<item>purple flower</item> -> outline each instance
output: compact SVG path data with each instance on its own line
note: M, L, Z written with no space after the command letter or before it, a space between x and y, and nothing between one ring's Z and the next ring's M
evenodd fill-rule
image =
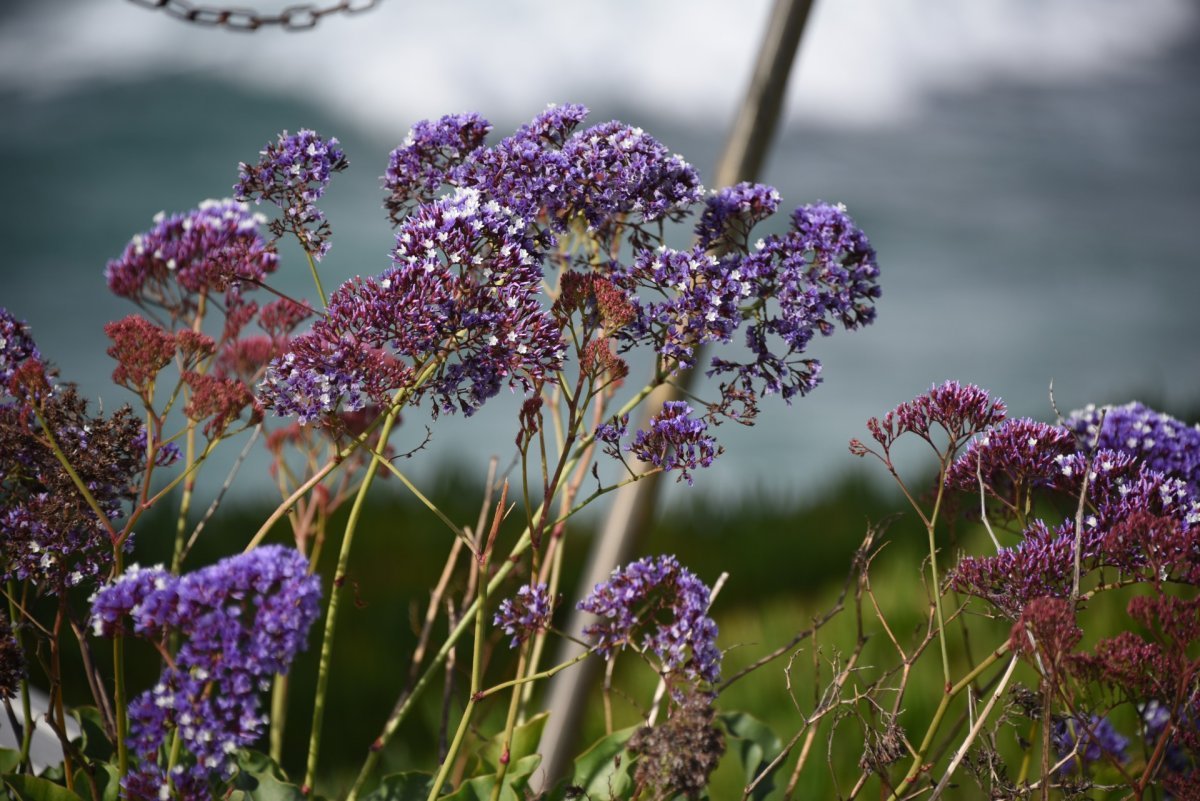
M694 482L689 470L710 466L720 451L713 438L706 436L707 425L703 420L691 418L692 409L685 401L667 401L663 406L662 410L649 421L649 430L638 430L628 450L642 461L651 463L665 471L680 469L679 480L687 480L689 485Z
M664 555L657 558L648 557L614 570L608 580L596 585L591 594L577 605L579 609L597 615L602 620L586 627L583 633L606 660L629 645L645 655L655 654L664 674L680 671L691 680L701 679L711 683L719 680L721 654L716 645L717 629L715 622L707 616L710 589L672 556Z
M482 145L493 125L475 112L455 115L447 115L436 121L421 121L414 125L402 145L390 152L388 169L382 179L383 187L388 194L384 204L394 221L398 222L417 205L432 202L441 188L451 181L452 170L462 164L470 154Z
M335 137L325 140L311 130L303 129L293 136L283 131L275 143L268 143L257 165L239 164L239 181L233 189L238 200L269 201L283 209L283 218L270 224L277 237L289 231L298 238L303 248L319 261L329 250L331 232L328 222L315 202L323 195L333 173L346 169L348 162Z
M260 696L276 673L285 673L296 654L305 647L308 629L319 614L320 583L298 551L280 546L264 546L178 578L159 568L133 569L97 593L92 602L92 623L97 634L111 636L130 619L135 633L156 640L176 631L182 640L173 665L166 666L156 684L129 703L130 745L139 762L124 785L132 798L158 799L168 779L159 761L160 753L174 731L187 753L169 778L179 798L211 798L210 781L229 779L234 770L233 754L260 739L265 725Z
M1085 718L1076 716L1059 719L1054 722L1051 736L1053 747L1060 760L1073 753L1074 757L1060 768L1060 773L1065 774L1107 758L1123 762L1127 759L1126 751L1129 740L1116 730L1106 716L1091 715Z
M948 437L950 450L955 450L974 435L1005 420L1006 406L1000 399L992 400L986 391L974 385L962 385L954 381L948 381L939 386L935 385L927 392L899 405L882 417L869 419L866 426L886 454L901 435L912 433L933 445L933 438L939 429ZM851 453L863 455L871 451L856 439L851 441Z
M1023 418L1006 420L979 435L947 471L945 479L946 486L969 492L978 492L980 479L989 493L1004 500L1015 507L1022 500L1013 493L1027 492L1030 487L1045 485L1060 476L1064 459L1075 453L1076 439L1067 429Z
M262 280L277 267L277 256L261 237L259 227L265 218L251 213L247 204L226 200L206 200L197 208L186 213L167 215L161 212L154 217L154 228L134 237L119 258L109 262L105 270L106 283L113 293L141 304L161 307L181 317L196 308L195 294L225 292L227 308L239 297L239 279Z
M697 172L679 156L671 154L662 144L642 130L617 121L610 121L572 135L561 148L567 168L563 180L565 194L563 212L568 216L580 215L592 229L604 234L618 216L633 215L632 223L651 222L666 218L677 219L702 197L703 191Z
M701 248L707 250L724 245L745 251L749 251L749 234L754 225L770 217L777 211L780 201L780 194L774 187L746 182L730 187L726 187L715 192L706 199L704 211L695 229Z
M534 585L521 585L515 596L502 601L493 621L495 625L502 628L506 634L511 636L510 647L515 648L540 631L546 630L549 626L553 610L546 583L541 583Z
M1097 407L1093 405L1071 413L1063 424L1084 440L1083 444L1089 448L1107 448L1128 453L1155 470L1186 482L1193 494L1200 496L1200 426L1189 426L1170 416L1153 410L1136 401L1122 406Z
M136 443L142 427L127 406L106 417L93 415L73 385L55 386L38 399L0 405L0 577L30 580L40 592L58 593L104 576L111 567L114 549L107 524L120 519L126 504L134 499L136 477L145 469L145 443ZM100 518L54 453L45 444L44 422L78 478L86 487L106 519Z
M731 374L733 386L748 392L779 393L787 400L810 391L819 383L821 364L815 359L801 357L815 334L830 335L836 330L838 321L848 331L874 322L874 301L881 294L877 282L879 271L874 251L842 207L819 204L797 208L792 217L792 228L786 235L769 237L736 265L739 273L756 281L755 295L764 301L750 311L751 322L745 333L746 344L755 357L753 361L737 362L714 358L709 374ZM777 338L782 344L782 349L772 341Z
M482 199L476 190L460 190L452 197L419 208L398 230L393 258L396 266L379 277L349 281L332 295L325 317L310 332L293 339L289 352L272 362L263 385L265 399L280 415L295 414L308 423L340 407L353 411L369 402L388 406L396 389L410 389L414 401L427 395L435 398L434 413L460 410L469 416L505 385L528 391L553 378L565 355L560 325L539 303L541 278L540 253L525 233L525 223L510 210ZM414 383L418 373L427 368L421 384Z
M667 296L664 300L636 301L637 319L619 335L627 340L652 342L659 353L675 361L682 367L693 367L695 350L706 343L727 343L742 321L742 304L757 296L757 273L736 256L719 259L697 246L687 251L660 249L656 251L644 250L637 253L633 267L619 280L640 286L655 294Z
M29 332L29 327L24 321L19 321L4 308L0 306L0 396L9 394L9 383L16 371L17 367L29 359L41 361L40 354Z
M1153 752L1167 727L1172 721L1172 711L1170 706L1153 699L1143 704L1138 705L1144 728L1144 739L1149 752ZM1193 763L1183 745L1178 730L1168 737L1163 763L1168 772L1186 776L1194 771ZM1190 711L1185 710L1178 724L1180 728L1191 728L1190 735L1193 743L1199 718L1194 705Z

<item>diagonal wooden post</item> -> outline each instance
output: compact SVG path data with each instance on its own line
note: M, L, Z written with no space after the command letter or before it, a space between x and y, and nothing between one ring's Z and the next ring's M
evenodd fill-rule
M775 0L749 84L715 171L715 188L757 179L779 122L787 83L813 0ZM547 788L564 775L576 746L576 740L589 692L596 682L600 660L590 659L558 675L550 682L547 708L550 713L539 747L543 760L533 783ZM614 568L628 560L636 542L652 518L658 495L660 473L630 484L617 491L612 507L589 556L589 561L575 597L583 598L595 584L605 580ZM659 410L664 402L679 399L694 381L692 371L678 377L677 386L662 386L646 400L644 418ZM583 650L576 644L564 639L554 663L562 663L574 658ZM585 614L574 610L566 626L567 632L578 633L588 621ZM697 352L696 363L700 363L703 355Z

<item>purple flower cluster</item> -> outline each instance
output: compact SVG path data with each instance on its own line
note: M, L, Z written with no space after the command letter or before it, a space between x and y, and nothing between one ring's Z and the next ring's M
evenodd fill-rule
M656 558L648 557L614 570L608 580L596 585L591 594L577 605L579 609L597 615L601 620L584 628L583 635L592 641L597 652L606 659L629 645L646 656L654 654L664 675L680 671L690 680L700 679L712 683L719 680L721 653L716 645L717 629L715 622L707 616L710 589L671 555Z
M1000 399L992 400L988 392L974 385L962 385L955 381L948 381L911 400L900 404L881 418L872 418L867 421L867 427L886 455L900 436L912 434L926 440L938 450L944 452L932 441L939 428L949 440L947 447L953 452L974 435L1004 421L1007 407ZM851 453L862 456L870 452L869 448L855 438L850 444Z
M304 422L314 421L340 407L351 411L369 402L387 406L394 391L408 388L416 399L427 394L435 397L435 411L472 413L506 384L529 391L552 378L565 356L559 323L539 303L541 275L537 245L525 234L525 222L511 211L471 190L461 190L451 197L419 208L398 231L393 268L378 277L349 281L331 296L326 315L310 332L293 339L290 351L270 364L263 386L264 396L280 415L296 414Z
M650 463L666 471L680 470L679 480L686 480L691 486L693 479L689 470L710 466L721 451L712 437L706 436L707 424L703 420L691 417L694 410L684 401L669 401L663 404L663 409L649 420L649 430L638 430L627 449L641 461Z
M279 237L286 231L296 235L304 249L319 261L328 251L331 232L328 222L315 202L323 195L333 173L346 169L348 162L335 137L325 140L312 131L305 129L292 136L283 131L275 143L268 143L256 165L239 164L239 182L234 186L235 196L242 201L271 202L283 209L283 219L271 222L272 231Z
M980 479L989 494L1004 500L1014 511L1019 505L1029 488L1046 485L1061 476L1064 460L1075 453L1076 445L1074 436L1064 428L1024 418L1006 420L984 432L972 442L946 473L945 482L948 487L969 492L978 492Z
M1155 470L1186 481L1192 493L1200 497L1200 425L1189 426L1172 417L1149 408L1138 402L1132 402L1123 406L1097 407L1093 405L1071 413L1063 424L1080 437L1083 445L1089 448L1106 448L1128 453Z
M752 228L778 209L779 193L766 185L740 184L705 198L695 169L642 130L614 121L583 128L588 109L578 105L551 106L512 135L491 146L484 143L492 125L476 114L457 114L418 123L391 156L383 182L386 206L398 227L393 269L374 279L357 279L336 292L327 317L269 369L265 385L268 402L279 413L313 421L336 409L388 402L387 393L406 388L436 397L436 409L472 412L506 384L528 391L554 378L567 352L561 331L575 312L583 313L587 341L579 343L584 373L619 381L626 366L600 338L612 338L625 349L647 344L657 350L668 371L693 366L699 345L729 342L743 322L753 358L747 363L714 358L710 373L726 376L719 413L754 413L757 394L779 393L787 400L817 384L820 362L801 355L814 335L871 323L879 273L873 249L842 207L820 204L796 210L788 234L768 238L752 253L747 242ZM565 232L585 232L603 256L576 262L587 270L562 283L563 296L547 318L537 297L546 259L565 269L572 264ZM706 201L697 232L702 244L689 250L662 249L662 221L682 219ZM628 265L617 255L631 253Z
M615 121L576 131L587 115L587 109L578 105L552 106L495 147L484 147L481 142L492 126L475 114L447 116L438 121L417 123L402 146L393 151L383 185L389 196L386 203L395 220L415 202L428 202L439 186L468 187L509 206L530 220L539 217L555 231L565 231L573 218L581 218L593 232L603 237L614 233L617 221L634 226L667 218L678 218L703 195L696 170L644 131Z
M781 200L779 192L773 186L744 182L731 187L726 187L713 192L705 201L705 206L695 230L700 246L706 250L715 249L749 251L749 238L752 227L773 215L777 210Z
M37 349L26 328L0 309L0 328L5 329L6 344L0 348L0 369L8 375L11 402L0 402L0 577L31 581L39 592L57 593L105 575L111 566L115 546L107 526L121 517L125 504L133 499L135 478L145 467L146 441L137 439L143 428L126 406L106 417L90 414L87 403L72 385L51 385L48 369L38 360ZM99 517L51 448L46 445L48 431L105 518ZM33 393L25 381L36 372L39 389Z
M1059 759L1065 759L1070 753L1075 756L1060 768L1060 773L1065 774L1105 759L1114 759L1123 763L1127 758L1126 752L1129 741L1115 729L1107 717L1091 715L1086 718L1077 716L1058 719L1054 722L1051 734L1052 744Z
M12 316L5 308L0 307L0 398L11 392L9 385L19 366L29 359L41 361L40 354L30 334L28 325Z
M394 222L398 223L417 206L434 201L441 190L451 179L451 172L482 146L493 125L475 113L444 116L436 121L421 121L414 125L402 144L390 154L388 167L382 179L383 185L388 192L385 204Z
M251 213L248 205L230 200L207 200L190 212L168 215L161 213L155 216L153 228L133 238L120 257L107 263L105 275L109 289L115 294L141 304L162 307L180 318L196 307L195 295L202 293L229 292L238 297L238 279L262 280L277 267L277 256L258 231L265 218Z
M1182 740L1190 740L1193 744L1200 740L1200 717L1194 704L1190 710L1186 710L1178 722L1174 736L1168 735L1163 762L1166 771L1182 779L1192 781L1195 767ZM1153 699L1138 706L1144 729L1143 733L1148 750L1152 753L1172 720L1172 714L1170 706ZM1185 736L1180 738L1180 728Z
M264 546L178 578L159 568L132 569L92 598L92 624L97 636L111 636L131 622L133 633L157 641L176 631L182 642L172 664L165 667L156 685L129 703L130 747L140 762L125 779L124 792L132 799L159 799L173 786L175 797L186 799L211 799L210 782L228 780L234 771L234 754L258 740L264 729L260 698L274 674L285 673L295 655L305 647L308 629L319 614L320 580L308 572L308 562L297 551L279 546ZM179 760L169 775L158 760L174 731L191 758Z
M1130 456L1111 451L1098 451L1093 457L1087 492L1090 511L1084 515L1080 535L1081 570L1084 574L1101 567L1115 567L1132 575L1143 575L1153 563L1152 573L1191 583L1200 579L1200 557L1191 543L1200 527L1200 507L1183 482L1134 463ZM1021 534L1021 542L994 555L961 559L952 576L952 584L960 591L986 598L1005 614L1015 618L1029 601L1042 596L1067 597L1073 585L1076 527L1073 513L1053 528L1040 518L1032 521ZM1072 477L1055 487L1079 497L1087 459L1081 453L1062 459L1060 478Z
M544 631L549 627L553 610L546 583L539 583L534 585L522 585L513 597L502 601L492 622L511 637L510 646L516 648L540 631Z
M746 344L756 358L743 363L714 358L710 374L733 376L731 385L744 391L781 395L786 400L811 391L820 381L820 362L802 356L815 333L831 335L839 324L848 331L872 323L875 317L874 302L881 294L877 282L879 271L875 253L866 237L840 205L816 204L795 209L790 230L785 235L767 237L754 251L729 265L747 280L756 280L755 297L765 300L773 297L774 305L757 304L750 311L751 324L746 328ZM771 343L776 337L784 347L778 354Z
M628 286L636 285L665 296L664 300L650 301L634 300L638 315L632 325L620 333L623 339L652 341L660 354L674 360L682 367L694 366L696 349L705 344L729 342L742 321L742 305L758 295L758 276L755 266L744 263L736 254L721 258L708 254L700 245L688 250L680 251L663 248L656 251L644 250L638 253L631 269L621 276L621 281Z

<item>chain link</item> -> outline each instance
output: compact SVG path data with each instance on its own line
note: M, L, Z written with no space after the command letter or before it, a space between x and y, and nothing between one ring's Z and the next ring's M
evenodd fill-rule
M276 14L261 14L252 9L240 7L221 7L205 5L187 0L127 0L133 4L149 9L162 10L169 16L195 24L210 27L222 27L234 31L252 32L264 27L276 26L289 31L313 29L322 18L340 13L352 15L375 8L383 0L343 0L326 6L304 3L289 5Z

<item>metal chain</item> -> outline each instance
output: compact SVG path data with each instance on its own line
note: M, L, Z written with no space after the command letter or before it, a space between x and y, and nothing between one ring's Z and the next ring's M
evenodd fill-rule
M169 16L196 24L211 27L222 27L234 31L252 32L264 27L276 26L289 31L311 30L324 17L340 13L351 15L372 9L382 0L343 0L323 7L310 3L302 3L288 6L275 14L261 14L252 9L209 6L185 0L127 0L134 4L148 9L162 10Z

